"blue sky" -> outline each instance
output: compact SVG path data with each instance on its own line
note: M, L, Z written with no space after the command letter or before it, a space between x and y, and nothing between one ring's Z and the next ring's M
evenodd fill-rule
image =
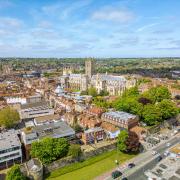
M25 0L0 0L0 56L16 57L155 57L180 56L180 0Z

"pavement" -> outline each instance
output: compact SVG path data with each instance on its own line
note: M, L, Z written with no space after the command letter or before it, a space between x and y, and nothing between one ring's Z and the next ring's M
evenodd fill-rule
M111 175L111 174L113 171L118 169L119 170L123 173L123 177L127 177L128 179L129 180L147 180L147 178L144 174L145 171L149 169L152 169L157 163L156 157L159 155L152 156L152 151L156 151L164 157L163 153L165 151L179 142L180 142L179 134L176 135L172 137L167 140L165 140L158 144L157 146L150 150L140 154L134 158L129 161L126 162L120 166L100 176L94 179L97 180L112 180ZM131 162L132 162L137 165L135 167L131 169L127 168L127 165ZM165 145L168 143L172 144L168 147Z

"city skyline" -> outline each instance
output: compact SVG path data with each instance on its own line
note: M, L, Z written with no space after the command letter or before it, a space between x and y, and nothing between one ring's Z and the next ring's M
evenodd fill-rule
M0 0L0 56L5 57L91 57L157 57L180 56L180 38L178 33L180 30L180 22L178 18L180 14L178 7L180 7L180 1L176 0L157 0L156 2L151 0L112 0L114 1L102 0L97 2L94 0L77 1L67 0L57 1L43 0L37 1L33 0L29 1L7 0Z

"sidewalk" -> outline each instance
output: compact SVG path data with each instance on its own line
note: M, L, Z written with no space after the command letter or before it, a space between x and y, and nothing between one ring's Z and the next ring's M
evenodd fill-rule
M119 170L122 172L125 172L125 174L123 175L128 176L131 174L135 171L139 169L146 164L154 159L157 155L155 156L152 155L152 151L155 149L160 148L160 146L164 145L168 142L177 137L179 137L180 134L176 134L176 135L171 137L167 140L165 140L161 142L156 146L154 147L150 150L138 155L132 159L122 164L121 165L118 169ZM111 175L111 173L117 169L118 168L115 168L102 175L95 178L94 180L102 180L109 179ZM132 169L127 169L127 165L131 162L133 162L138 166L136 166ZM128 171L126 172L124 171Z

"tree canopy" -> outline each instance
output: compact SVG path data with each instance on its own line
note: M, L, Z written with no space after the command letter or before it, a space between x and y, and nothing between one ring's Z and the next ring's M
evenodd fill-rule
M156 86L158 87L153 87L144 93L143 94L139 94L137 87L131 88L130 89L125 91L122 96L112 103L112 106L117 110L124 111L130 113L135 114L139 116L141 121L145 122L148 125L154 125L159 123L165 120L175 116L178 112L178 109L176 108L174 103L170 100L171 96L169 91L168 91L167 87L161 86Z
M17 165L12 166L11 168L7 173L6 180L26 180L27 179L22 173L20 170L20 166L16 164Z
M3 127L9 128L13 127L19 120L20 119L19 115L17 111L9 107L5 108L0 111L0 126L5 126Z
M172 117L173 117L178 114L178 109L172 101L165 99L163 100L159 103L158 104L158 108L160 109L162 116L163 119L168 119Z
M39 158L43 164L48 164L52 162L57 159L61 158L67 155L69 149L69 145L68 141L64 138L44 138L44 139L32 143L31 151L31 155L34 157Z
M118 136L117 146L120 151L125 152L138 152L140 145L138 135L133 132L129 131L128 133L126 130L122 130Z
M128 137L128 132L126 130L122 130L119 134L118 137L117 146L120 151L126 151L127 148L126 141Z
M81 149L80 145L76 144L71 144L69 148L69 150L68 155L74 157L74 158L78 158L81 154Z

